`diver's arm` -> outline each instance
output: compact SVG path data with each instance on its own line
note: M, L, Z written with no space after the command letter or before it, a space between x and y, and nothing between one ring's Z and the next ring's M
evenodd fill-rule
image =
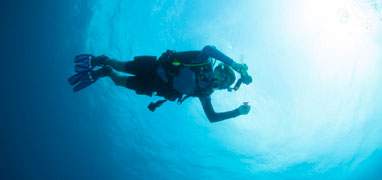
M208 56L220 61L231 66L238 63L235 62L235 61L220 51L218 50L213 46L208 45L203 48L202 53L203 53Z
M239 73L241 73L243 69L243 65L235 62L235 61L220 51L218 50L213 46L208 45L203 48L202 51L192 51L176 52L175 51L173 55L175 59L182 61L184 63L202 63L208 61L208 57L211 57L224 63L230 66L236 71Z
M230 66L234 69L236 70L235 67L239 67L241 65L237 63L232 59L220 51L218 50L213 46L207 45L201 50L203 51L192 51L176 52L173 54L175 58L183 62L184 63L201 63L208 62L208 57L211 57L224 63Z
M202 54L206 55L209 57L211 57L231 66L234 70L240 74L242 78L241 78L245 84L249 84L252 82L252 78L248 73L247 71L248 69L247 65L243 64L236 63L234 60L227 56L225 54L218 50L213 46L205 46L202 51Z
M234 110L230 111L224 112L219 113L215 112L211 102L211 97L209 96L202 96L204 97L199 97L199 99L202 105L204 111L207 117L211 123L217 122L232 118L236 117L240 115L240 112L238 108Z

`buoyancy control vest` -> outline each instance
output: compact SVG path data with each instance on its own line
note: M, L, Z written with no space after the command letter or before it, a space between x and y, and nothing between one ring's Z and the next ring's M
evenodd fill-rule
M213 83L213 67L215 62L213 59L206 57L207 58L199 63L186 63L180 59L175 56L176 51L168 50L160 56L158 60L159 64L157 71L158 76L165 82L179 93L174 93L174 96L166 97L166 99L151 103L148 107L151 111L156 111L154 110L168 100L172 101L177 100L179 104L183 103L187 98L191 97L210 96L213 92L212 81Z

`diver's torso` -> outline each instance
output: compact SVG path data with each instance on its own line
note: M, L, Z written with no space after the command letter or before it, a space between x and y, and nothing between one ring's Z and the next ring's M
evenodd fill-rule
M197 96L201 94L210 92L213 80L213 64L208 62L210 61L207 56L206 56L200 51L188 51L184 52L171 52L174 53L170 55L172 60L176 59L180 61L185 64L178 67L176 67L176 72L172 74L172 81L168 81L168 78L164 77L165 72L174 67L169 66L163 66L158 69L159 75L162 79L166 79L172 88L178 92L185 95ZM187 66L189 65L196 65L194 66Z
M172 83L173 88L177 91L182 94L192 95L196 95L200 93L200 91L206 90L210 88L213 80L212 66L211 68L206 66L207 67L199 67L199 69L195 69L187 67L182 67L179 71L178 75L175 76Z

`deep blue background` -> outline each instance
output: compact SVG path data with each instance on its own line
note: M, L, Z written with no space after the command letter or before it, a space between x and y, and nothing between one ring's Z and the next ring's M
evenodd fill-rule
M87 1L69 1L17 1L1 2L1 50L2 58L1 74L2 78L1 89L1 107L0 136L1 140L0 157L0 179L82 179L86 178L107 179L113 176L113 167L107 164L110 154L108 140L98 136L98 133L107 122L102 116L96 119L87 118L87 122L78 123L82 113L82 101L67 101L72 94L66 82L68 74L63 69L73 68L68 66L74 54L80 52L84 45L84 29L87 25L90 13Z

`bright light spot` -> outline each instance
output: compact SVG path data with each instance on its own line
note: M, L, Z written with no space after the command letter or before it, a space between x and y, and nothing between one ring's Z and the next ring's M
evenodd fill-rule
M380 21L374 10L367 4L352 0L296 0L297 4L291 3L279 17L285 18L280 20L286 29L275 30L275 33L286 33L280 36L286 39L282 44L276 38L269 40L275 45L269 50L275 54L280 53L280 49L287 49L286 54L296 58L292 59L281 55L263 60L278 62L268 69L274 73L266 77L261 73L259 78L266 78L262 87L257 86L256 91L240 95L245 99L249 98L255 102L255 112L246 118L251 120L234 122L239 129L236 141L241 152L246 151L251 154L262 154L263 164L259 164L259 159L253 159L254 169L279 169L301 163L309 162L317 165L317 169L327 169L341 163L358 162L380 146L372 141L368 147L362 147L362 143L369 129L374 127L367 127L370 112L372 108L373 94L378 83L377 76L376 61L381 57L379 46L375 39L380 31ZM249 142L242 142L242 139L249 139ZM253 62L259 65L269 65ZM257 67L249 63L249 66ZM271 89L276 87L281 89Z
M302 2L302 9L300 25L302 30L306 33L311 33L309 39L312 43L310 48L313 61L313 66L315 66L320 73L322 78L326 79L334 73L339 71L347 73L354 70L355 66L359 70L364 71L372 62L375 57L376 49L373 49L374 46L373 41L377 32L376 22L378 22L378 18L370 8L356 1L348 0L321 0L319 1L309 0Z

